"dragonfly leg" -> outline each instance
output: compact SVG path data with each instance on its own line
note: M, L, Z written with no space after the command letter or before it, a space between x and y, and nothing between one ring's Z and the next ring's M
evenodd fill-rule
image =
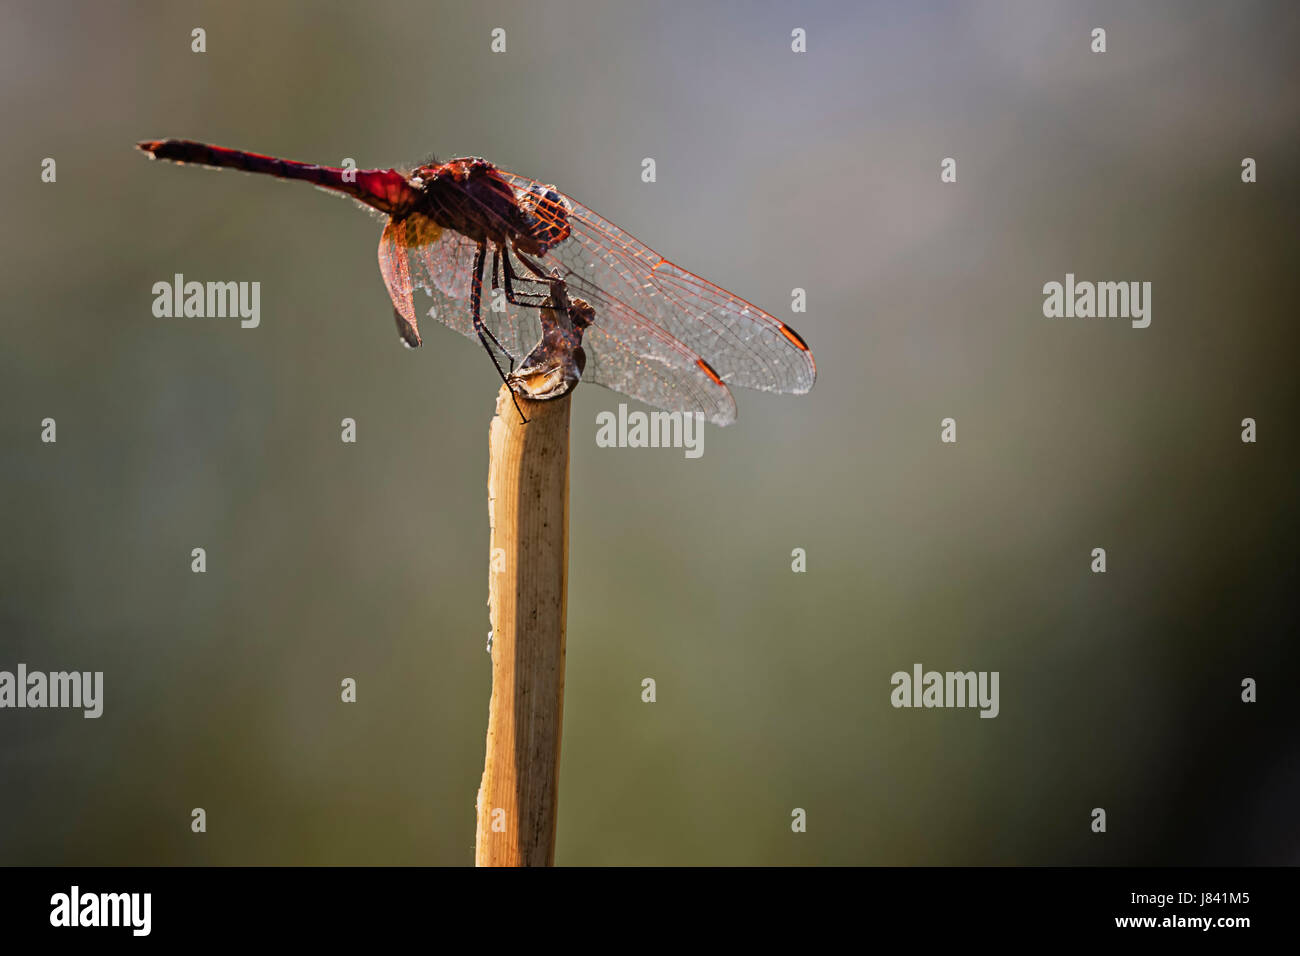
M502 283L501 260L504 255L507 266L507 273L504 279L504 288L508 301L513 305L530 308L541 308L547 302L545 294L539 293L527 293L528 296L537 298L537 302L524 301L522 297L516 295L511 286L508 257L500 245L493 248L491 280L493 290L502 289ZM501 350L505 354L510 357L512 374L516 369L514 357L497 342L491 331L487 330L488 334Z
M486 253L486 243L481 241L478 245L475 258L474 271L471 288L471 307L473 326L499 375L509 389L509 382L489 344L489 337L505 355L510 356L509 352L502 347L495 337L482 321L480 310L482 294L482 284ZM528 420L519 406L514 390L510 389L512 400L523 422L527 424ZM513 356L511 362L513 369Z
M533 278L525 281L532 281L547 285L549 289L558 281L562 281L560 277L548 275L541 265L522 253L516 247L515 255L524 266L533 274ZM509 269L509 261L508 256L506 262Z
M545 281L520 277L516 275L510 261L508 250L503 246L498 246L493 252L493 288L504 288L508 302L514 305L530 308L542 308L550 297L550 288L554 280ZM513 281L533 282L548 285L548 291L535 293L515 293L513 286ZM504 263L504 268L500 274L504 285L498 285L498 266ZM535 298L536 302L524 300L527 298Z
M503 249L503 260L505 267L505 281L509 291L511 279L538 284L545 285L548 291L537 307L557 309L568 312L572 315L572 308L567 292L567 279L561 277L558 269L553 269L550 275L545 275L541 265L533 261L516 249L515 254L534 276L532 277L515 276L511 267L508 252ZM591 324L591 318L588 314L584 324ZM530 295L540 295L540 293L530 293ZM532 303L520 303L528 306Z
M484 333L500 351L509 358L513 372L515 360L511 352L502 345L491 330L478 319L480 312L475 308L475 327L481 339ZM497 288L496 275L496 255L494 251L493 289ZM479 281L481 289L481 272L478 272Z

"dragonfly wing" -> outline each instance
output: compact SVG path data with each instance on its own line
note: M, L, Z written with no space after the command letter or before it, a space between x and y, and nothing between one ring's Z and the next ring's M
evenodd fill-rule
M392 301L400 338L409 347L419 347L421 340L413 305L412 286L407 248L398 240L400 226L390 219L382 234L378 253L380 269Z
M478 342L472 319L471 299L477 243L460 233L440 227L418 213L399 221L390 220L381 237L379 252L380 267L397 315L399 330L408 344L419 345L418 317L429 317ZM510 355L493 348L499 360L509 363L511 354L516 361L534 346L542 333L536 310L510 305L502 293L492 290L489 255L480 312L484 324ZM416 334L414 342L406 335L405 324Z
M597 307L594 323L585 330L582 344L588 361L580 379L607 387L661 409L703 414L706 420L718 425L728 425L736 419L736 407L730 391L694 353L661 332L628 315L619 306L602 310Z
M571 208L569 217L570 237L551 250L544 259L548 267L558 263L572 292L589 300L599 315L609 310L609 300L617 300L642 319L653 323L692 352L704 358L727 384L783 393L806 393L815 382L815 362L806 344L791 328L767 312L672 263L616 225L566 195ZM527 178L502 172L516 191L545 186Z

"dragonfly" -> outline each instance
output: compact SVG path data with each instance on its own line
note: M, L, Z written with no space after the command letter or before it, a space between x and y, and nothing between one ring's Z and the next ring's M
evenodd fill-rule
M410 170L345 168L316 165L181 139L143 140L136 146L153 158L299 180L350 197L386 216L377 254L402 343L413 348L421 345L420 319L426 316L481 343L504 382L503 360L520 386L519 370L549 355L563 380L579 368L575 348L581 347L581 378L665 410L695 413L720 426L736 420L732 385L776 393L807 394L816 379L815 359L804 339L791 327L760 308L664 258L634 236L551 185L509 172L478 156L428 162ZM489 282L490 306L484 307L484 279Z

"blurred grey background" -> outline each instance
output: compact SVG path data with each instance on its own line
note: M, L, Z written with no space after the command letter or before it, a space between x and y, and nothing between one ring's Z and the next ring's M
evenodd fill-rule
M131 147L139 138L185 137L313 162L385 167L471 154L561 187L673 259L792 322L816 353L820 381L803 399L737 391L739 422L707 431L702 459L671 450L597 449L595 415L623 397L588 385L574 399L568 660L558 864L1274 864L1300 861L1296 678L1296 273L1300 16L1292 3L646 4L623 10L599 3L8 3L0 13L0 67L9 187L0 242L4 303L0 668L104 670L105 713L0 710L0 864L470 864L488 704L486 434L498 384L476 344L434 325L417 352L400 348L375 258L380 222L303 184L149 162ZM1070 271L1082 279L1152 281L1153 324L1043 318L1041 287ZM891 708L889 676L918 662L928 669L1000 671L1001 714ZM151 286L179 272L195 279L261 281L262 324L153 318ZM338 703L342 677L359 680L358 704ZM958 444L939 443L939 420L958 420ZM789 314L791 288L807 289L808 313ZM358 420L358 444L339 442L341 418ZM190 833L190 808L207 809L208 833ZM1244 156L1259 161L1259 183L1239 182ZM190 573L191 548L207 548L208 573ZM1238 700L1245 676L1259 680L1258 704ZM1091 808L1108 810L1106 835L1089 832ZM1107 548L1108 573L1089 572L1092 548ZM939 162L957 159L958 183L940 184ZM1239 441L1245 416L1259 421L1259 443ZM40 443L44 417L57 419L58 444ZM808 833L789 832L794 807L808 811ZM40 182L42 158L57 159L57 184ZM658 703L640 702L642 678L658 681ZM1088 51L1096 26L1107 29L1108 53ZM807 29L808 53L789 51L794 27ZM791 549L807 549L808 572L791 573ZM656 158L658 182L640 182L642 158ZM193 27L207 29L207 53L190 52ZM507 53L489 52L495 27L507 30Z

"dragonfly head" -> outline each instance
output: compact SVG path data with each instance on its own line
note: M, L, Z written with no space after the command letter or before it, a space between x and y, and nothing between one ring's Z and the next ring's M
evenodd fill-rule
M517 202L524 219L524 224L530 236L538 246L540 255L570 236L569 216L573 210L567 199L553 187L534 184L517 191Z

